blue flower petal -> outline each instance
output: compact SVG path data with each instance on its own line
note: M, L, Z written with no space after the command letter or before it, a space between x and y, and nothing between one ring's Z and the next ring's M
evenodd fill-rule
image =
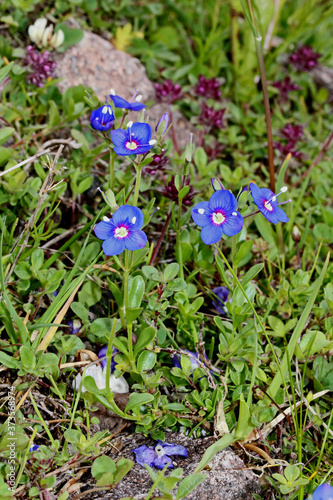
M153 466L159 469L163 469L169 463L168 468L174 468L171 458L165 455L164 455L160 457L158 456L156 457L153 462Z
M280 221L279 220L275 213L275 211L270 211L265 208L261 209L258 207L261 212L269 222L276 224Z
M142 212L139 208L128 205L123 205L113 214L112 219L113 225L117 226L121 224L126 223L130 224L133 230L141 229L144 221L144 217Z
M258 186L251 182L249 188L254 202L258 207L263 205L265 199L266 199L262 191ZM272 195L267 198L268 199L273 196L274 196L273 192Z
M99 239L104 240L108 239L109 238L113 235L115 228L111 221L107 222L105 221L101 221L101 222L97 224L94 230L95 234Z
M218 226L213 224L206 225L202 228L201 232L201 236L202 240L206 245L210 245L218 242L222 237L223 232L222 227L222 225Z
M111 138L112 141L115 146L123 146L126 142L127 141L126 136L126 132L125 130L118 128L120 129L112 130L110 134Z
M236 211L237 207L237 200L233 194L226 190L218 190L212 195L209 201L209 210L214 211L217 209L222 209L225 213L232 212Z
M332 500L333 498L333 487L326 483L327 484L323 484L316 488L316 489L313 494L313 500Z
M236 212L237 215L232 215L227 216L225 221L223 222L222 227L224 233L228 236L233 236L239 233L242 229L244 222L243 218L239 212Z
M136 141L143 145L148 145L150 140L151 140L152 134L152 129L149 124L140 122L135 122L131 127L127 129L127 132L130 133L130 137Z
M125 109L129 109L129 107L130 103L121 97L117 95L110 95L110 99L111 98L113 102L115 107Z
M289 219L286 214L283 210L277 207L278 208L275 208L274 212L277 217L279 221L284 222L288 222L289 220Z
M131 103L128 104L130 104L130 108L128 109L135 111L139 111L147 107L145 106L147 105L145 105L140 102L135 102Z
M139 102L134 101L136 102L131 103L127 101L121 97L117 95L110 95L111 98L114 104L117 108L127 109L135 111L139 111L146 107L145 105Z
M113 236L103 242L102 247L105 254L105 255L109 256L118 255L122 253L125 249L125 243L124 238L117 238Z
M152 449L146 446L147 445L143 445L131 451L135 454L135 458L137 463L144 467L145 463L146 464L152 467L157 456L156 452Z
M207 224L211 223L211 212L209 209L209 203L205 201L199 203L195 205L191 211L191 215L193 220L197 225L202 227ZM203 214L199 213L199 210L204 210Z
M111 129L115 120L112 108L110 105L105 105L95 110L93 110L90 117L90 121L91 125L95 130L102 131L107 131Z
M176 455L184 457L188 457L188 451L185 447L180 445L176 445L173 443L163 443L162 441L158 440L158 444L161 445L166 455ZM199 355L196 353L192 353L190 354L195 354Z
M124 238L125 242L125 247L129 250L133 250L133 251L141 249L145 247L147 242L147 236L143 231L139 230L137 231L130 231L128 237Z

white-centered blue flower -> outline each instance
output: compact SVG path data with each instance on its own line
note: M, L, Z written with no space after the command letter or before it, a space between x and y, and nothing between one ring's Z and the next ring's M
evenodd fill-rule
M136 154L141 154L145 153L151 149L156 141L155 142L151 141L152 134L152 130L149 124L138 122L134 123L130 122L126 130L122 129L111 130L111 140L115 146L114 149L115 153L121 156Z
M243 224L243 218L237 210L237 202L235 196L227 190L218 190L213 194L208 202L201 202L195 205L191 212L192 218L195 223L202 227L201 233L201 237L204 243L208 245L216 243L221 239L223 234L227 236L233 236L237 234L242 230Z
M125 205L116 210L111 219L106 218L96 226L94 231L98 239L104 240L102 247L105 254L109 256L118 255L122 253L125 249L132 250L137 250L145 247L147 240L147 236L141 229L144 222L144 217L143 213L139 208L128 205Z
M96 130L101 131L109 131L112 127L114 123L115 119L113 111L111 105L105 104L96 110L92 111L90 118L90 122L92 127Z

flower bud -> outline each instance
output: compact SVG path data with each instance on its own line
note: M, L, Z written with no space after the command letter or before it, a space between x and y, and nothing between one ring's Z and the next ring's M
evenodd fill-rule
M169 117L168 113L164 113L158 122L155 128L155 132L156 131L158 136L163 136L166 132L168 128L169 122Z
M295 224L292 230L292 236L293 240L297 243L301 240L301 234L298 227Z

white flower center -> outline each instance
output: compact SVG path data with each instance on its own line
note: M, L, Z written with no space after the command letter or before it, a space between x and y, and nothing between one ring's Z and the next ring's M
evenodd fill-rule
M114 234L115 236L116 237L122 239L128 236L129 232L127 228L123 226L119 226L121 227L117 227Z
M163 457L161 456L165 455L165 452L162 446L161 445L158 445L155 447L155 451L158 456L159 457Z
M264 203L264 207L271 212L273 211L273 208L271 204L266 200Z
M132 141L128 141L126 144L126 148L132 150L134 150L138 148L138 144L136 142Z
M212 219L215 224L220 225L224 222L226 218L223 214L219 212L214 212L216 213L213 213Z
M198 209L198 213L202 215L203 213L204 215L205 210L203 208L199 208L201 209Z

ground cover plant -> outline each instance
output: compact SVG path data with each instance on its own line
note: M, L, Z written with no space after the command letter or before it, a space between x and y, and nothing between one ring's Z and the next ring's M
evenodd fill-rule
M328 1L250 2L143 1L73 0L67 1L3 0L0 9L0 226L0 364L0 498L89 498L89 494L114 490L136 462L145 467L154 484L147 498L158 488L161 498L183 498L208 477L209 463L217 452L230 445L260 478L261 491L254 499L328 499L332 497L333 457L332 447L333 333L333 268L330 256L333 240L332 154L333 10ZM106 80L106 102L99 101L94 89L80 85L61 92L53 73L61 66L61 55L81 40L85 29L110 39L115 47L139 58L156 88L156 101L168 106L156 123L149 118L150 101L146 103L139 91L128 101L122 89L112 89ZM98 430L102 407L122 418L121 431L137 433L155 440L157 445L134 448L132 460L108 456L113 430ZM174 456L187 457L186 448L167 441L170 430L196 437L214 434L217 441L207 450L193 475L185 477L180 467L170 471ZM181 110L188 123L188 144L183 150L172 118ZM72 482L60 474L65 470L77 471ZM83 473L86 483L81 490L74 486Z

